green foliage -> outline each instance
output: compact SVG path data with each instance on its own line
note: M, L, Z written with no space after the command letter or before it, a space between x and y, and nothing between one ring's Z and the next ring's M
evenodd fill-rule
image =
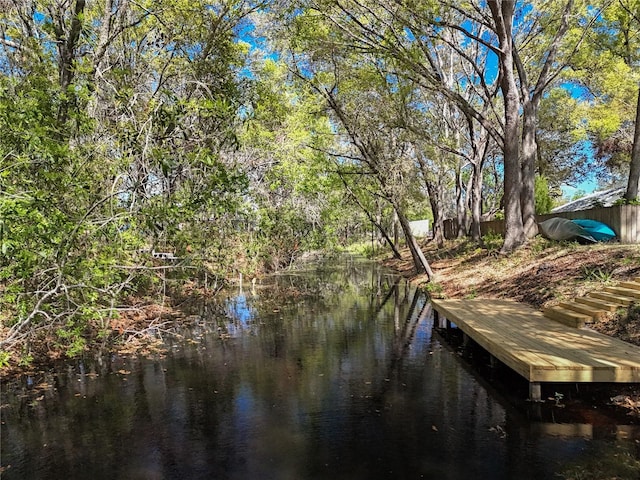
M532 253L537 255L541 253L545 250L553 247L553 242L541 236L537 236L530 241L529 245Z
M640 198L636 198L631 200L629 200L625 198L621 198L617 200L614 203L615 206L626 205L640 205Z
M158 292L168 276L175 285L188 279L187 270L176 269L160 279L151 268L159 265L140 250L172 251L196 276L204 270L219 278L245 268L253 271L282 269L305 251L349 244L369 238L372 223L390 232L393 209L409 218L432 218L430 200L454 206L453 189L471 181L467 160L479 161L483 132L477 119L468 122L444 95L433 93L456 81L461 68L483 74L480 65L486 62L470 37L453 50L433 37L418 45L413 28L429 31L434 18L470 28L476 23L464 15L468 2L453 10L437 2L409 2L394 15L382 4L339 6L329 1L316 5L326 16L300 5L274 5L262 11L255 2L142 0L105 11L101 2L77 2L82 11L77 17L65 2L13 2L10 9L0 12L0 30L5 37L0 52L0 126L0 303L5 327L17 327L16 341L34 341L36 330L71 356L81 354L97 336L108 337L107 321L129 296ZM548 212L557 185L584 172L584 141L589 137L601 146L627 129L638 85L634 63L636 28L618 5L607 8L588 48L579 50L568 79L587 88L595 99L587 106L564 88L550 89L541 102L537 137L540 145L536 199L537 212ZM498 212L504 194L502 157L490 144L482 174L484 211ZM454 85L470 109L499 113L501 99L481 97L495 87L481 88L468 79ZM517 39L528 25L540 25L540 31L555 31L561 6L549 2L526 11ZM247 42L238 35L262 34L247 27L256 13L264 27L275 28L274 41L288 44L279 55L259 51L263 41ZM451 79L432 78L424 53L432 49L439 62L449 56ZM554 36L540 34L522 47L521 58L540 58ZM572 42L583 33L576 23L589 13L577 9L571 20L570 43L559 45L559 65L567 61ZM503 237L489 234L482 239L491 252L500 249ZM481 124L500 128L503 121L490 112ZM367 240L353 251L372 256L376 249ZM540 61L526 64L533 78ZM286 24L268 24L279 13ZM362 48L344 47L365 38ZM631 46L623 42L625 32L630 33Z
M580 189L578 189L571 195L570 200L571 201L577 200L585 196L586 194L586 192L584 190Z
M424 287L427 293L432 297L440 297L443 293L443 288L442 284L435 282L428 282Z
M538 147L537 172L547 180L549 192L552 196L559 196L559 187L564 183L578 183L589 173L593 173L593 163L589 158L587 144L588 134L584 119L588 114L588 107L572 96L571 92L564 88L553 88L541 101L539 115L539 124L536 136Z
M499 250L502 246L504 239L501 235L491 232L482 237L482 244L487 250L491 251L495 251Z
M330 157L323 153L331 141L331 129L327 117L318 112L317 100L309 91L298 87L287 78L287 67L282 63L269 59L255 65L255 77L252 90L252 104L239 141L245 146L247 161L244 166L249 183L248 188L250 199L245 208L246 220L251 229L243 238L246 259L253 269L275 270L289 265L298 256L308 250L334 247L334 239L342 224L350 218L344 211L344 199L339 189L337 176L329 171L332 167Z
M87 349L87 342L84 336L86 331L81 322L74 321L70 319L66 324L65 328L61 328L56 331L59 343L59 345L68 357L72 358L80 355Z
M553 206L553 200L550 195L548 183L546 178L540 175L536 175L535 182L535 210L536 214L542 214L549 213Z
M33 363L34 359L33 355L29 353L23 353L20 358L18 365L21 367L28 367Z
M584 266L581 268L581 272L584 279L589 281L605 283L610 283L612 279L612 273L600 267Z
M9 352L5 351L0 351L0 370L9 366L10 365L10 361L11 355Z
M477 298L478 294L476 290L474 288L470 293L465 296L466 299L472 299Z
M233 28L246 14L244 2L226 2L223 10L198 2L143 2L120 7L128 11L105 12L100 5L88 2L77 19L82 26L76 38L58 39L52 25L60 23L63 34L70 33L74 15L62 4L45 8L41 18L20 5L0 15L1 27L21 48L0 50L3 73L0 77L0 160L0 303L5 327L13 327L13 337L0 339L2 347L41 340L72 357L81 353L99 336L107 336L106 321L129 294L145 294L158 285L149 254L138 254L139 250L171 250L195 266L210 258L225 271L235 262L231 248L237 235L237 220L244 205L249 179L232 155L238 145L239 107L245 88L237 74L248 54L246 44L234 42ZM111 39L99 36L102 23L109 22L117 33Z
M572 61L572 68L568 73L569 78L580 85L588 95L583 95L582 102L585 108L584 121L589 138L595 147L596 160L601 168L596 171L603 180L619 179L627 170L634 134L633 126L636 114L639 75L636 67L639 50L638 36L640 25L637 20L637 7L628 2L612 2L606 6L594 25L593 34L588 36Z
M358 242L352 244L347 247L347 251L352 254L362 256L368 258L372 258L376 255L376 251L375 244L372 245L371 241L366 241L362 242Z

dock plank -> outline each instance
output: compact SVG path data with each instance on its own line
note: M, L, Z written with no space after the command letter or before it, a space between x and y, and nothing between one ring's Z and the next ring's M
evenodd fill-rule
M455 324L471 338L495 357L531 382L595 382L640 383L640 347L619 340L588 329L577 329L547 318L540 312L515 301L492 299L435 300L431 301L435 310Z

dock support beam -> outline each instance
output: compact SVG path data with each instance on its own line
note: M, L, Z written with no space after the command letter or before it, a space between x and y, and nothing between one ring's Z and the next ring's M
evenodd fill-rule
M489 355L490 368L494 369L498 367L499 363L499 362L494 355L490 354Z
M529 399L534 402L541 402L542 400L541 383L539 382L530 382L529 385Z
M433 316L434 322L433 324L435 328L446 328L447 330L451 329L451 321L442 315L434 308L433 311Z

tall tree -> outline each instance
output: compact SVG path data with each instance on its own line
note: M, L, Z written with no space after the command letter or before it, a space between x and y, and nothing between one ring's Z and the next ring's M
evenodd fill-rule
M586 92L582 101L589 106L586 121L589 137L595 147L595 156L604 166L603 178L617 184L627 183L625 198L629 201L638 196L638 183L640 179L640 129L638 125L639 85L637 64L640 45L637 40L640 29L640 4L633 0L617 0L603 2L592 33L584 46L571 62L572 70L569 79L579 84Z
M638 50L638 45L632 45L632 40L640 30L640 4L636 1L629 1L619 0L620 7L623 12L620 19L621 33L625 39L624 44L626 48L626 53L625 57L627 64L631 65L637 62ZM639 82L633 141L627 185L624 198L629 202L637 199L640 187L640 82ZM624 19L625 13L629 19Z
M357 50L344 48L342 32L331 30L331 23L309 11L295 10L288 31L280 36L289 45L284 50L292 53L289 61L293 72L299 80L314 89L330 110L336 127L344 140L343 145L348 148L342 155L344 159L358 164L362 173L369 175L378 183L378 195L391 205L396 213L417 271L432 277L432 271L417 241L412 233L406 211L406 184L411 178L406 169L411 164L406 155L407 148L394 113L393 93L398 89L398 79L389 70L384 59L368 56L366 61L362 61Z
M515 1L494 1L487 1L495 24L495 29L499 43L500 83L504 105L504 142L503 146L504 160L504 176L505 240L502 251L511 251L525 242L525 235L522 217L520 189L522 178L522 174L520 166L520 144L518 139L519 127L519 108L520 104L516 79L516 69L514 63L513 28L513 21L515 9Z
M570 25L569 18L574 12L574 0L568 0L559 14L553 10L549 11L535 11L529 14L532 18L527 22L541 27L529 27L522 46L514 48L513 53L518 75L523 114L522 131L522 180L521 203L524 231L529 238L537 235L537 225L535 217L535 187L536 162L538 155L538 148L536 136L540 103L551 81L557 77L566 64L556 61L563 40L569 30ZM542 56L541 62L528 62L528 65L539 64L537 72L529 72L523 61L522 56L533 42L529 41L534 35L541 36L540 32L546 31L556 32L551 38L548 45L545 44L541 54L527 55L531 57ZM536 49L540 49L539 40L536 45ZM573 49L580 43L580 38Z

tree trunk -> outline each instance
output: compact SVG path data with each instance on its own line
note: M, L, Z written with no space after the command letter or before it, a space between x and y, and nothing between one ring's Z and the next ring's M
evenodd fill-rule
M102 75L106 68L105 61L107 51L111 38L114 14L113 10L114 4L114 0L104 0L103 12L98 37L97 45L94 51L93 60L93 73L92 71L93 82L88 86L92 91L93 95L88 107L88 112L91 117L96 117L100 109L102 101L102 94L103 80Z
M389 236L386 231L380 224L375 224L374 222L374 224L382 236L385 241L389 246L391 248L393 257L397 259L401 259L402 257L397 247Z
M427 181L426 184L429 196L429 201L432 209L433 219L433 239L439 248L444 247L444 208L442 202L442 197L439 185Z
M350 187L346 179L341 176L340 177L347 192L350 196L356 203L358 206L365 214L371 223L378 229L379 233L392 250L393 257L397 259L401 259L402 257L394 242L390 237L382 225L380 221L376 221L372 214L360 200Z
M462 238L467 235L466 226L466 204L464 192L464 183L462 177L461 165L459 165L455 172L456 176L456 217L457 231L456 238Z
M537 144L536 135L539 105L548 83L553 76L552 70L555 66L555 59L562 40L569 28L569 19L573 10L574 0L567 0L560 23L552 43L549 47L537 80L536 85L532 88L529 84L526 70L517 50L512 50L511 54L519 75L522 101L523 120L522 137L522 167L521 178L522 182L521 201L522 217L524 232L527 238L531 238L536 235L538 230L535 218L535 171L537 155Z
M409 222L405 214L396 202L393 202L393 206L397 213L399 222L404 234L407 245L411 253L412 259L417 273L426 273L429 281L431 281L434 275L432 270L411 230Z
M480 132L476 134L473 117L466 115L469 133L472 140L472 148L473 154L470 162L472 166L472 171L467 188L468 194L468 208L471 213L470 223L467 227L472 240L479 243L481 240L481 235L482 197L483 175L484 164L488 153L491 140L489 133L484 127L480 126Z
M54 29L56 36L59 59L58 69L59 71L59 83L64 100L60 102L58 114L58 121L62 124L66 123L68 116L68 112L72 102L67 96L70 95L70 87L75 77L74 64L76 57L76 51L79 41L82 28L82 21L84 14L85 4L85 0L76 0L68 35L67 36L62 26L64 23L64 11L62 10L56 13L60 16L54 19Z
M399 242L399 237L398 218L397 213L394 208L393 213L392 224L393 238L393 242L395 247L398 248Z
M435 175L431 175L426 163L423 157L419 155L418 160L422 175L428 194L433 217L433 239L440 249L444 244L444 209L442 201L442 189L440 183L440 179ZM435 181L430 180L436 177Z
M634 200L638 197L638 193L640 181L640 88L639 91L635 123L634 138L629 174L627 187L624 198L629 202Z
M520 197L524 232L527 238L533 238L538 232L535 214L535 164L537 156L537 143L536 139L537 117L537 102L524 99L523 110L522 151L522 162L521 183L522 187Z
M518 129L519 125L519 109L520 105L514 71L512 26L515 4L514 0L489 0L488 2L495 24L500 46L499 60L501 69L501 82L500 87L503 95L505 116L503 149L504 165L504 193L505 237L502 249L503 253L509 252L521 246L526 240L523 224L520 200L521 180L521 170L520 166Z
M471 213L472 219L470 231L472 240L479 243L481 239L481 230L480 226L482 211L482 185L483 181L482 176L482 168L483 160L479 160L473 163L473 168L471 190Z

